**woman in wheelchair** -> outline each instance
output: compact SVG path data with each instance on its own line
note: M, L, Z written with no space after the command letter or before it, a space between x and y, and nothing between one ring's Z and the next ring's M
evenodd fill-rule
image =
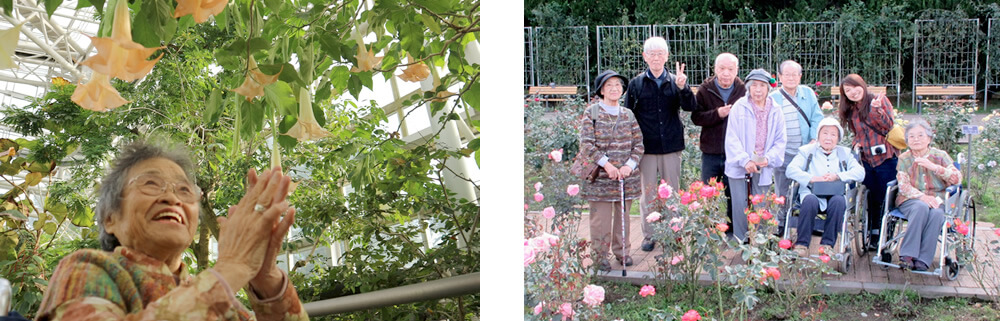
M899 156L897 178L899 189L895 202L908 222L906 233L902 240L899 254L902 268L920 271L926 271L935 254L937 243L944 221L943 199L947 198L946 187L959 183L962 179L961 173L953 164L952 158L944 151L929 146L934 134L929 124L924 119L917 119L910 122L905 128L905 137L909 150Z
M833 253L832 248L836 242L846 207L846 201L843 194L846 189L844 187L847 181L862 181L865 176L865 170L852 155L849 148L837 145L843 135L843 129L836 119L827 117L819 123L817 138L817 142L800 147L798 153L787 168L787 176L799 184L800 213L797 227L797 238L795 242L795 250L801 257L807 257L816 215L824 210L827 216L820 245L824 253Z

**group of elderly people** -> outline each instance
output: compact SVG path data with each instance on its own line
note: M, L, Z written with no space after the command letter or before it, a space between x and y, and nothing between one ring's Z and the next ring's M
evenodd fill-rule
M901 265L917 270L926 270L931 263L944 217L941 200L945 187L960 182L961 175L945 152L929 146L934 133L925 120L913 120L904 131L910 149L902 153L886 141L893 124L893 108L886 96L873 94L860 76L851 73L841 81L838 117L824 117L813 89L801 84L802 67L790 59L779 64L780 89L770 90L775 81L767 70L754 69L740 80L738 57L724 52L714 60L714 74L701 83L696 95L688 83L683 63L675 62L674 74L665 69L670 53L664 38L652 37L645 41L642 56L649 68L629 80L613 71L605 71L595 78L594 91L600 112L596 119L586 112L581 122L580 151L601 168L598 178L584 187L584 198L590 202L590 227L600 269L609 270L608 251L625 266L632 265L628 232L628 214L632 201L641 198L641 204L652 204L658 183L665 180L676 191L680 186L681 154L686 144L680 110L689 111L692 122L701 128L699 147L702 153L701 179L706 182L713 178L724 183L731 238L746 242L748 226L745 211L748 195L765 193L772 188L780 195L786 195L792 180L799 183L800 218L796 230L812 232L815 216L822 211L828 214L819 247L828 251L835 244L847 203L843 195L813 195L810 187L817 182L862 181L870 192L868 199L869 237L877 240L887 183L896 179L901 191L895 201L910 223L900 251ZM642 251L652 251L656 245L651 224L642 219ZM797 254L807 256L812 233L799 233L794 243ZM853 134L852 148L837 145L845 137L845 128ZM639 206L643 218L653 210L646 206ZM785 228L784 216L778 214L780 231ZM618 104L624 95L624 108Z

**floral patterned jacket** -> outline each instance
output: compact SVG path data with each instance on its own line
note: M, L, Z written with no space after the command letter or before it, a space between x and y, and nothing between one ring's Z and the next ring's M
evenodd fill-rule
M182 262L180 277L175 277L163 262L125 247L119 247L113 252L84 249L71 254L61 260L52 277L38 313L37 320L277 320L309 320L307 315L285 274L285 286L277 296L262 300L256 297L253 290L246 289L254 312L248 311L234 296L234 291L214 269L206 270L194 276L189 275Z

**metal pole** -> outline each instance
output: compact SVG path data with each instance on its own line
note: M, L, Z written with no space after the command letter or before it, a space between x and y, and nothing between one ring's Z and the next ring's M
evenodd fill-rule
M624 201L625 203L624 186L624 179L619 179L620 186L621 200L621 216L622 236L622 247L623 251L622 256L622 275L623 277L627 275L626 269L626 260L627 256L626 249L625 245L627 241L625 238L626 225L625 216L625 208Z
M306 303L303 306L309 316L314 317L343 313L395 305L480 293L480 271L469 274L387 289L324 300Z

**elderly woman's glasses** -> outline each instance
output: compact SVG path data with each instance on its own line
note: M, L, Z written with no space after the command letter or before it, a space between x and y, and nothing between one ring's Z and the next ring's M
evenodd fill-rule
M130 180L127 185L136 183L139 191L148 196L159 196L163 194L170 185L174 194L183 202L188 203L197 203L202 194L200 188L186 181L174 182L167 182L164 178L149 174L145 174L136 177Z

